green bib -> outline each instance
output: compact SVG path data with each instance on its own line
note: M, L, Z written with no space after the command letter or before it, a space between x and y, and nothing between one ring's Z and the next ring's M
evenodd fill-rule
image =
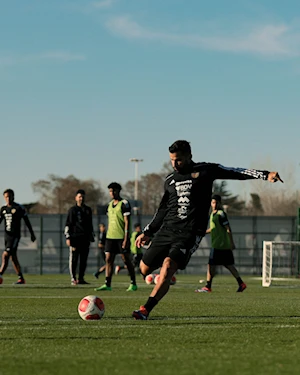
M230 249L231 247L230 239L226 229L221 225L219 221L219 217L222 215L223 211L219 210L214 214L211 214L210 217L211 240L212 248L219 249Z
M124 217L122 211L122 201L119 201L117 205L113 207L113 201L111 201L108 206L108 212L107 210L108 219L108 223L107 238L112 239L124 239L125 235L125 224Z
M135 241L139 232L133 231L135 232L132 232L130 240L131 245L130 250L131 248L131 253L134 254L138 254L142 253L142 249L137 247L135 244Z

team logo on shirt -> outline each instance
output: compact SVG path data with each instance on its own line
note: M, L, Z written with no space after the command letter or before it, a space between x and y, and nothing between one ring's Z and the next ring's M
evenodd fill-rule
M11 211L12 215L13 214L17 211L16 210L14 207Z
M178 207L177 211L178 215L177 216L182 220L187 218L188 212L188 208L190 205L190 198L187 196L190 196L192 187L192 180L184 180L186 181L175 182L175 187L178 198L177 203L178 201Z
M191 177L195 179L199 177L200 173L198 172L194 172L196 173L191 173Z

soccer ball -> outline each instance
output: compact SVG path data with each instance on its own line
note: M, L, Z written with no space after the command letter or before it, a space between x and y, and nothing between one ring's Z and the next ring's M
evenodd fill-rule
M158 284L160 277L160 276L158 273L156 276L155 274L154 283L157 284Z
M176 277L177 276L173 275L170 282L170 285L175 285L176 283Z
M103 316L105 311L105 307L103 302L99 297L91 295L84 297L80 302L78 306L78 312L80 316L83 320L100 320Z
M146 284L147 284L149 285L154 283L154 275L152 274L150 274L146 276L145 279Z

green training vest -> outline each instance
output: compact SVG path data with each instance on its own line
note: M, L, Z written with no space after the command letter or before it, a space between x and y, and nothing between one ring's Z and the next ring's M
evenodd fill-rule
M122 211L122 201L119 201L117 205L114 208L113 203L113 201L111 201L108 206L108 212L107 210L108 220L108 227L107 234L106 238L111 239L124 239L125 235L125 224L124 217Z
M218 210L215 214L211 213L210 218L211 240L212 248L219 249L231 249L231 245L229 235L227 232L226 228L225 228L221 225L219 221L219 217L223 214L223 210Z
M142 249L137 247L135 244L135 241L139 232L133 231L135 232L132 232L130 240L131 245L130 250L131 248L131 253L134 254L138 254L142 253Z

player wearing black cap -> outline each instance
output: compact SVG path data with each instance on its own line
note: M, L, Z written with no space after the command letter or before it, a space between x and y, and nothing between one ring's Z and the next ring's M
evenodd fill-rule
M71 285L84 284L89 284L84 280L84 276L87 264L90 242L94 242L94 235L92 219L92 211L90 207L85 204L85 190L79 189L76 193L75 198L76 204L69 209L65 225L66 244L70 248L69 259L69 267L71 278ZM79 275L77 280L76 274L78 259L80 257L79 270Z

